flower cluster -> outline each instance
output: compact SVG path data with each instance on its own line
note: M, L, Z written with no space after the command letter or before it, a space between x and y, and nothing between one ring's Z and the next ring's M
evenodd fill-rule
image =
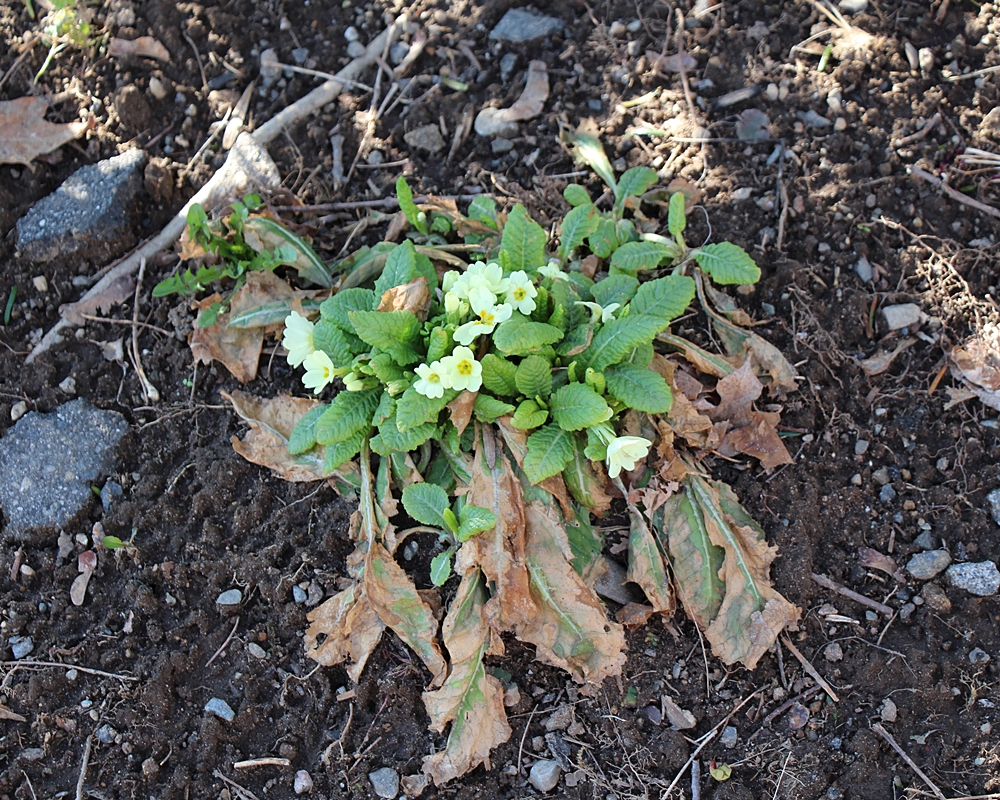
M453 271L446 273L443 282L445 311L450 315L462 319L472 312L473 318L458 327L454 334L455 341L466 348L481 335L490 335L499 324L509 319L515 309L526 315L535 310L537 291L530 278L524 270L519 270L506 277L498 263L475 262L463 275ZM500 294L504 294L504 302L498 303Z
M329 356L323 351L316 348L314 342L314 324L307 318L293 311L285 318L285 327L282 342L287 352L286 359L289 364L294 367L301 365L305 367L306 371L302 381L306 388L313 389L315 394L319 394L334 378L336 374L335 368Z
M418 393L430 398L442 398L445 389L478 391L482 384L482 365L476 360L472 351L467 346L457 346L451 355L429 364L422 364L416 367L418 379L413 386Z

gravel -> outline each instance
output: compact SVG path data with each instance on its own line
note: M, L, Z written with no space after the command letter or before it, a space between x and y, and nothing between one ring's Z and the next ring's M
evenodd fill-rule
M738 741L738 730L733 726L726 726L723 731L719 739L720 746L729 749L735 747Z
M964 590L976 596L988 596L995 595L1000 589L1000 571L992 561L955 564L948 568L946 575L951 585L956 588Z
M26 657L32 652L34 646L31 636L23 636L17 635L10 637L9 642L14 658L19 659Z
M490 40L498 40L513 43L527 43L562 31L564 27L562 21L553 17L533 12L523 8L515 8L507 11L500 21L489 34Z
M990 506L990 510L993 520L1000 526L1000 489L995 489L987 495L987 500Z
M242 600L242 592L238 589L231 589L223 592L217 597L216 604L224 606L234 606L239 604Z
M396 797L399 790L400 777L398 772L392 768L384 767L368 774L368 778L377 796L389 800Z
M912 577L918 580L929 580L935 577L949 566L952 560L951 556L946 550L931 550L913 555L905 567Z
M562 769L558 762L553 760L542 760L535 763L532 767L529 774L529 781L536 790L542 792L548 792L555 788L561 775Z
M824 659L830 662L838 662L842 660L844 656L843 650L840 644L836 642L831 642L824 648Z
M226 701L219 698L211 698L204 707L204 711L228 722L232 722L235 718L235 713Z

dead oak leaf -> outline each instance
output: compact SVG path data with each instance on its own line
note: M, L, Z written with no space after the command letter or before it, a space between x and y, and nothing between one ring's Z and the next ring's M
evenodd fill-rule
M95 118L91 117L86 121L78 121L62 124L51 123L43 119L49 102L43 97L22 97L9 101L0 101L0 163L22 164L30 167L32 160L41 155L48 153L77 138L95 126Z

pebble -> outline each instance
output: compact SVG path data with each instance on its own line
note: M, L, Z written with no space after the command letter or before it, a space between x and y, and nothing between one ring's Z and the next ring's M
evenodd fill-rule
M399 774L396 770L386 767L384 767L368 774L369 780L377 796L390 800L398 794L400 779Z
M76 394L76 381L72 376L68 376L57 385L59 389L68 395L73 396Z
M389 55L390 61L394 66L401 64L409 54L410 50L410 45L404 41L397 41L390 49Z
M896 492L891 484L887 484L880 489L879 497L881 502L889 505L896 496Z
M564 25L562 21L553 17L533 12L523 8L514 8L507 11L489 35L489 40L500 40L515 43L527 43L563 31Z
M729 749L735 747L738 742L738 731L736 727L732 726L726 726L723 731L719 739L719 742L722 747Z
M260 660L266 659L267 655L266 651L256 643L250 642L247 646L248 653L253 657Z
M752 196L753 190L751 187L742 187L733 191L733 199L740 202L747 200Z
M306 604L309 608L319 604L324 595L324 588L316 581L311 581L307 590Z
M309 49L305 47L293 49L291 52L292 57L297 66L302 66L308 58L309 54Z
M14 658L19 659L26 657L33 651L33 639L29 636L16 635L10 637L9 642Z
M639 32L642 28L642 21L638 19L629 22L626 26L626 28L629 33L635 33Z
M862 439L858 439L855 444L854 451L856 455L864 455L867 451L870 444L869 440Z
M810 127L823 128L831 125L831 121L811 109L805 112L801 111L796 113L797 118L804 124Z
M508 82L517 66L519 56L515 53L507 53L500 59L500 69L501 79L504 83Z
M991 515L996 524L1000 525L1000 489L995 489L987 495L987 500L990 506ZM945 470L947 467L947 463L945 460Z
M872 473L872 479L882 487L890 482L889 470L885 467L881 467Z
M841 645L837 642L831 642L824 648L824 659L830 662L839 662L845 657Z
M777 85L771 82L766 88L766 96L769 101L773 102L778 100L779 94L779 89Z
M112 481L107 481L101 489L100 493L100 497L103 509L105 513L109 513L115 502L123 496L123 488L119 483Z
M48 283L46 278L44 275L35 276L32 280L34 288L40 293L44 293L48 291Z
M868 0L841 0L838 4L839 8L851 14L863 13L868 8Z
M990 655L980 648L977 647L969 652L968 657L969 661L973 664L986 663L990 661Z
M43 748L26 748L21 751L21 757L24 761L31 762L42 760L45 756L45 752Z
M235 713L226 701L218 698L211 698L204 707L205 711L227 722L232 722L235 717Z
M1000 588L1000 572L992 561L955 564L948 568L946 575L951 585L956 588L963 589L971 594L978 596L990 596L996 594Z
M295 794L299 795L307 793L313 789L314 783L309 773L305 770L298 770L295 775L294 782L294 788Z
M915 71L919 69L919 54L915 46L909 42L904 42L904 53L911 69L911 70Z
M838 132L846 130L847 126L847 120L843 117L837 117L834 123L834 130Z
M918 305L911 303L907 303L883 307L882 312L884 318L890 330L899 330L903 328L913 327L921 322L923 313Z
M403 550L403 558L407 561L412 561L419 551L419 545L417 541L413 539L408 540Z
M142 771L144 776L148 778L155 777L159 771L159 765L155 758L149 757L142 762Z
M167 97L168 93L167 87L161 79L153 75L149 80L148 88L150 92L156 100L161 101Z
M559 763L553 760L542 760L535 763L532 767L529 774L529 781L536 790L540 792L548 792L555 788L561 775L562 769Z
M261 77L263 86L266 89L274 85L281 76L282 69L277 66L264 66L265 63L275 62L279 61L278 55L272 47L263 51L260 55L260 60L261 64L259 73ZM177 98L177 102L185 102L186 98L178 92Z
M915 554L907 563L906 568L912 577L918 580L929 580L935 577L947 568L952 562L951 554L944 550L931 550Z
M923 550L935 550L937 547L937 541L933 534L927 531L924 531L914 539L913 544Z
M429 153L434 153L444 149L447 144L441 134L439 127L435 124L427 124L414 129L404 134L404 139L407 144L419 150L425 151Z
M344 32L344 37L346 41L351 42L358 41L360 38L360 33L355 26L349 26Z
M789 728L794 731L802 729L808 722L810 716L810 712L808 708L800 703L794 703L789 710L787 718Z
M513 149L513 143L511 140L501 137L497 137L491 143L491 150L494 155L500 155L509 152Z
M574 706L566 704L561 706L544 720L544 727L547 732L565 730L574 722Z
M11 407L10 416L12 422L15 422L27 413L28 407L26 401L19 401Z
M851 484L855 486L861 486L863 482L863 479L860 473L857 473L851 477Z
M898 715L897 705L890 698L886 698L883 703L880 709L880 716L883 722L893 723L897 721Z
M348 56L352 58L358 58L364 55L366 51L366 46L359 41L353 41L348 43L346 50Z
M934 68L935 62L933 51L929 48L921 48L918 52L918 61L921 72L928 73Z
M900 610L900 618L904 623L909 621L916 609L916 605L911 602L906 602Z
M860 279L865 283L869 283L873 278L874 274L872 266L866 257L861 256L855 265L855 270Z
M118 734L118 731L108 724L103 724L95 731L94 736L102 743L108 745L114 743L115 739Z
M619 20L615 20L609 28L609 33L612 38L621 38L627 33L627 29L624 23Z
M304 604L307 598L307 594L305 590L301 587L295 584L292 588L293 599L296 604Z
M238 589L231 589L223 592L217 597L216 604L224 606L232 606L239 605L242 600L242 592Z

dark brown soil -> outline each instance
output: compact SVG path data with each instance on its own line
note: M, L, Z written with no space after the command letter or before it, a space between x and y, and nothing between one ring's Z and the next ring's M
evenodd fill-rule
M781 410L795 464L768 475L756 466L718 461L714 475L730 482L781 553L772 573L778 590L804 610L793 642L840 694L838 703L808 695L809 722L793 731L782 705L814 684L785 648L751 672L704 658L696 629L685 620L632 633L622 682L589 699L515 641L494 665L510 673L522 699L510 712L514 734L485 769L425 797L518 798L536 795L524 777L532 759L547 754L543 722L560 704L571 703L581 727L564 736L580 781L556 792L573 798L660 797L704 734L757 691L731 721L740 738L729 750L714 741L701 751L703 798L886 798L926 786L870 727L898 710L883 726L948 797L1000 791L998 604L942 585L951 610L922 603L889 623L811 581L813 571L900 610L923 589L859 565L858 547L871 547L903 563L927 528L959 560L1000 560L1000 541L984 495L1000 484L997 431L976 401L947 408L941 344L920 340L881 375L867 379L858 365L887 334L877 307L912 300L943 321L924 330L957 342L970 322L951 313L927 268L935 250L952 263L978 298L996 294L997 254L996 223L907 176L907 164L948 164L960 146L994 147L981 120L998 102L998 78L946 82L939 68L953 59L972 71L995 64L1000 15L992 4L954 2L940 25L921 3L880 0L852 20L875 39L819 73L818 56L790 51L826 20L808 3L729 2L687 37L698 66L690 76L713 137L732 138L736 113L756 105L797 156L779 173L769 144L719 141L704 145L626 136L630 124L668 125L691 118L678 75L656 76L642 53L660 49L677 24L665 2L537 3L567 24L565 33L538 45L512 48L520 61L505 85L488 32L511 3L428 2L413 7L431 39L415 70L429 76L447 67L470 91L438 91L378 122L372 143L389 162L410 159L411 182L421 190L457 195L469 186L527 202L543 218L558 218L565 175L577 169L557 141L558 124L594 116L611 159L661 168L664 182L681 175L701 190L706 215L694 214L691 235L746 246L764 270L762 282L740 301L807 379ZM88 737L108 724L108 743L93 742L82 798L246 797L220 775L262 797L291 797L295 770L309 771L317 798L374 797L366 774L385 765L410 776L444 739L429 732L420 694L427 678L406 648L388 635L354 688L341 668L315 669L302 650L307 606L293 601L294 584L330 595L344 571L349 507L327 487L284 482L235 455L228 440L241 428L218 392L239 386L222 368L194 368L185 339L186 304L150 300L149 288L172 267L152 267L141 300L140 318L177 335L142 331L143 361L163 400L149 408L132 368L104 360L97 344L130 335L127 326L92 323L27 367L25 353L82 289L72 281L105 265L72 261L32 266L15 257L12 227L23 213L78 168L168 132L187 141L159 139L148 148L157 165L141 198L139 237L154 235L222 160L211 154L181 181L178 175L217 119L193 51L197 47L208 81L224 74L223 59L243 74L225 89L239 94L258 70L257 52L271 45L286 64L300 45L323 71L346 64L345 27L356 23L366 41L383 28L386 4L252 2L106 2L95 6L97 28L114 13L118 36L156 35L172 53L171 63L101 59L79 49L64 53L33 87L47 47L38 43L0 89L0 100L40 92L58 94L49 119L73 120L86 99L101 124L90 138L62 148L60 162L0 168L0 305L19 287L10 323L0 331L0 433L16 401L49 412L68 399L57 384L73 375L79 396L124 414L131 424L117 476L125 495L106 515L97 500L66 533L87 535L98 520L107 534L136 539L134 555L104 556L82 607L68 602L76 555L58 563L55 532L36 535L19 556L30 571L11 574L17 543L2 548L0 657L11 660L10 636L31 635L35 659L122 676L5 663L0 702L27 722L0 721L0 800L74 795ZM329 133L337 125L349 163L362 137L368 100L347 95L270 147L288 187L308 204L389 194L400 167L362 170L343 192L332 191ZM494 156L490 141L471 135L451 162L409 149L403 134L442 119L451 133L467 108L515 100L531 57L548 63L553 89L544 115L526 125L511 154ZM20 3L0 4L0 76L17 60L26 33L38 28ZM313 87L313 79L296 76L252 103L260 123ZM666 693L698 720L689 738L643 713ZM268 397L298 386L283 359L272 359L246 391ZM789 93L718 109L711 102L734 89L783 83ZM337 255L354 214L323 221L315 240L325 256ZM929 72L910 71L903 42L933 51L937 66ZM892 147L938 111L945 125L900 151ZM809 111L846 122L844 129L803 127L796 114ZM224 698L237 713L231 724L203 712L209 698ZM293 766L234 769L234 761L286 757ZM243 604L227 611L214 599L230 587L242 589ZM853 266L862 255L877 269L873 283L859 281ZM708 778L709 761L732 765L729 782ZM637 19L641 29L612 38L611 23ZM617 105L659 87L655 99L626 111ZM995 189L979 174L978 199L995 202ZM784 196L788 206L782 250L775 243ZM169 88L163 101L147 90L153 74ZM824 603L856 622L829 623ZM896 495L880 500L882 467ZM459 50L460 41L481 61L481 74ZM378 239L383 229L374 224L355 244ZM671 797L692 796L687 774ZM827 97L839 86L842 110L831 110ZM831 642L840 644L843 660L827 660ZM690 319L689 334L704 338L698 319ZM993 659L971 664L977 646ZM112 314L131 320L131 303Z

